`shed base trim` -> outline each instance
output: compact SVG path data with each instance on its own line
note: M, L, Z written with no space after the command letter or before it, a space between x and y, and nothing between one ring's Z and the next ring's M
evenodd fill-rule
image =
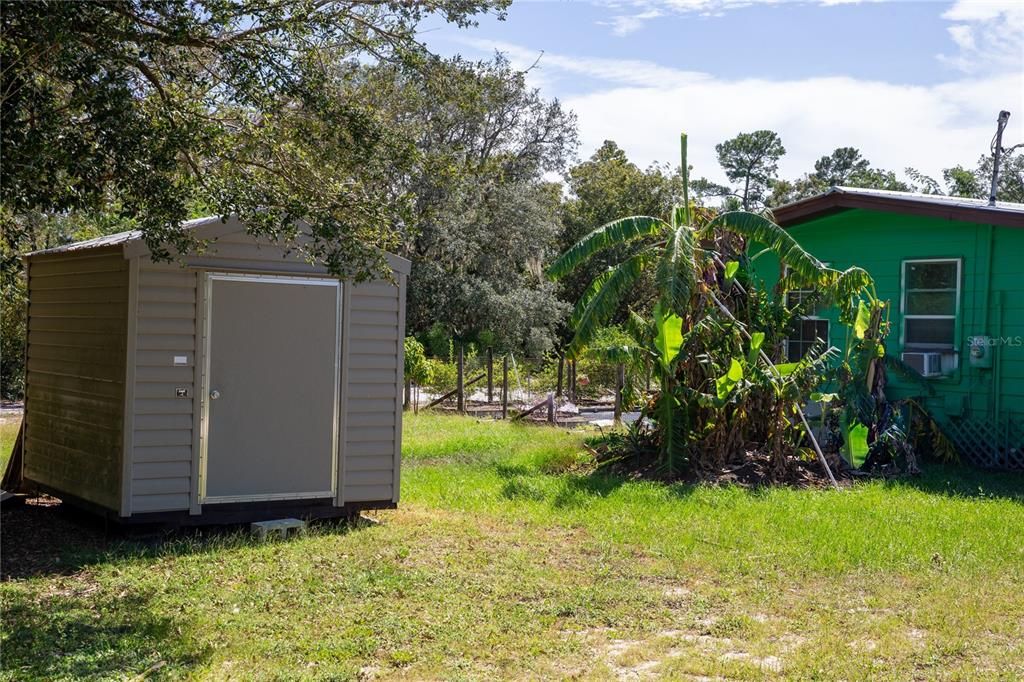
M59 499L67 506L83 513L103 518L120 526L153 526L166 528L249 523L291 517L308 520L354 517L363 511L397 508L397 504L391 500L356 502L346 503L342 506L334 506L334 499L329 497L316 499L261 501L226 503L204 506L200 515L191 515L189 510L138 513L128 517L119 517L118 512L27 479L25 487L43 492Z

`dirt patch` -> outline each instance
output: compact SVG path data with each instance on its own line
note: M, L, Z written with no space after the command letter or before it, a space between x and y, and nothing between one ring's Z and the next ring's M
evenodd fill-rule
M104 550L108 545L108 538L101 525L93 518L66 508L59 499L47 496L28 498L25 503L0 512L0 579L6 581L45 575L74 573L80 566L74 555Z

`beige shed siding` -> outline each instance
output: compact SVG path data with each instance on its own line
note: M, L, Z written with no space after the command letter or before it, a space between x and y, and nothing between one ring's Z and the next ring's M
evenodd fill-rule
M131 480L130 495L132 513L189 510L192 484L193 402L192 398L195 390L197 271L170 264L157 264L144 257L139 261L136 328ZM187 364L175 367L174 356L185 356ZM178 388L187 389L187 398L175 397Z
M175 264L153 264L145 254L139 258L134 379L130 510L132 514L193 509L195 437L201 421L192 398L201 385L197 361L201 362L198 313L200 280L206 271L260 272L293 275L326 274L323 268L313 267L271 243L259 244L244 234L222 234L203 253L187 257L187 269ZM401 371L398 362L400 289L388 282L346 285L348 306L343 324L350 336L343 339L342 431L340 448L343 502L390 501L394 498L396 431L399 409ZM174 367L173 356L186 356L188 365ZM188 398L174 397L177 388L187 389Z
M400 414L397 407L401 374L398 364L400 335L399 313L400 303L398 286L385 282L350 285L348 335L344 343L343 381L347 383L343 411L344 425L342 429L344 465L342 477L344 502L390 501L394 498L396 428Z
M28 312L25 458L24 473L28 479L116 511L120 508L129 276L127 264L117 247L74 254L44 254L31 257L28 262L30 304Z

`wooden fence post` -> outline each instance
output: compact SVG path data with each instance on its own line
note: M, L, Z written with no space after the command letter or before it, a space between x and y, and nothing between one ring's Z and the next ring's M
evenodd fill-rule
M554 394L549 392L547 399L547 421L552 424L556 423L555 422L555 407Z
M487 403L490 405L493 401L493 349L488 346L487 353Z
M465 396L464 373L464 352L461 344L459 345L457 357L457 410L460 414L465 412Z
M613 418L616 425L621 424L622 406L622 401L624 386L624 365L620 363L617 367L616 374L615 400L614 405L614 414Z
M564 355L559 355L557 374L556 393L556 397L561 397L563 394L563 377L565 360Z
M569 361L567 388L567 393L570 401L575 403L577 399L576 390L577 386L576 367L576 362L574 358Z
M503 357L503 368L501 400L502 406L501 413L502 419L507 419L508 401L508 383L509 363L508 356L506 353Z

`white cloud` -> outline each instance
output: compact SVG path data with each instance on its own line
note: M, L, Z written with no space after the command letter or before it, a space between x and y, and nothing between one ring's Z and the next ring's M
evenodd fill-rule
M614 34L621 36L629 34L641 29L645 21L671 14L682 14L721 15L729 11L755 5L780 4L784 3L829 6L845 4L858 4L864 2L882 2L887 0L624 0L596 0L598 4L606 5L619 12L625 8L641 11L613 15L610 21L601 21L597 24L611 26Z
M530 75L541 80L532 82L537 87L555 87L558 81L573 76L583 76L612 84L646 87L666 87L679 86L711 78L707 74L661 66L649 61L600 58L593 57L581 58L540 51L505 42L457 36L453 41L483 52L501 52L508 56L517 69L533 68Z
M1024 68L1024 0L957 0L941 17L955 23L947 29L959 51L954 55L939 54L939 60L967 73L976 73L988 71L1006 71L1020 73Z
M625 36L641 29L645 21L663 16L663 12L657 9L650 9L645 11L633 14L616 15L612 17L610 21L602 21L596 22L600 25L612 26L612 33L618 36Z
M741 132L765 128L779 132L788 152L779 165L782 177L796 177L812 169L814 161L840 146L857 146L874 165L900 172L909 165L931 175L940 177L942 168L960 164L972 167L988 149L998 111L1019 109L1004 137L1009 143L1024 142L1024 72L998 74L931 85L908 85L843 77L826 77L788 80L722 79L703 73L678 70L645 61L579 57L545 53L529 76L533 85L542 86L549 97L559 92L559 83L582 76L597 81L590 93L565 97L564 104L577 113L584 157L588 156L606 139L615 140L639 166L658 161L676 164L678 132L690 134L690 160L696 174L723 180L714 155L714 145ZM515 45L477 40L471 44L484 51L501 49L522 69L533 64L541 53Z

